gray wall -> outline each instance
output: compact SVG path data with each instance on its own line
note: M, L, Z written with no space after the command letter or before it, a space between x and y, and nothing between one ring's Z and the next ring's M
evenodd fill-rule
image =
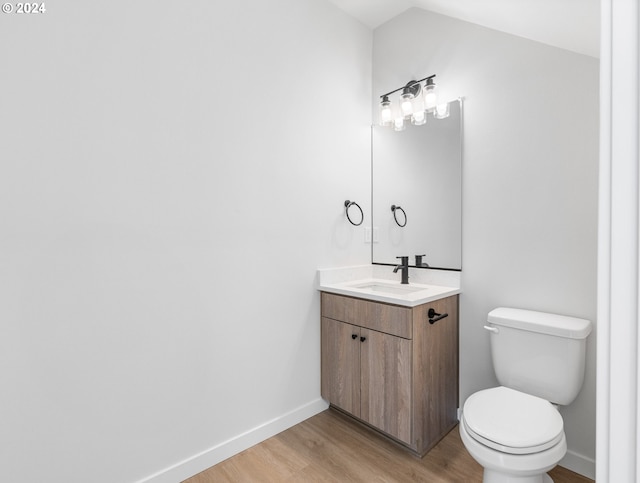
M0 480L8 482L127 482L147 477L244 434L320 400L319 298L313 284L317 267L368 263L370 254L361 229L353 229L344 218L344 199L356 199L368 213L371 79L371 32L324 0L291 0L177 3L150 1L87 2L58 0L43 15L0 15L1 94L0 116Z
M461 405L472 392L497 384L490 359L489 337L482 327L489 311L498 306L510 306L559 313L596 320L597 165L598 159L598 60L418 9L412 9L374 30L374 97L406 83L410 79L435 74L444 100L464 96L463 239L460 363ZM570 451L563 464L586 474L593 474L595 453L595 332L588 343L586 380L582 392L571 406L562 409Z

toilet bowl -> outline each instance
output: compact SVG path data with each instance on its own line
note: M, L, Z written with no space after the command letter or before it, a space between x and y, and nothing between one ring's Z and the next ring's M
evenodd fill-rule
M566 453L566 439L564 434L562 418L554 406L543 399L504 387L498 387L474 393L465 403L459 427L461 438L470 455L484 467L483 483L548 483L553 480L545 473L556 466Z

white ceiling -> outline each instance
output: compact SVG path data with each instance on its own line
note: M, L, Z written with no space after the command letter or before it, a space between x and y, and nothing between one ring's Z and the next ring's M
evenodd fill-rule
M411 7L418 7L508 33L565 49L594 57L599 57L600 0L328 0L343 10L373 29Z

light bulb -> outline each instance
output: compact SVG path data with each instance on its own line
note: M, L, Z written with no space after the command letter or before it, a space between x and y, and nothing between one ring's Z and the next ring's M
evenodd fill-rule
M384 96L380 104L380 124L384 126L392 124L392 114L391 103L389 100L388 96Z
M425 91L424 97L425 103L425 107L428 112L432 112L435 108L437 104L437 100L436 85L432 78L426 80Z
M413 111L413 105L412 101L414 96L412 94L408 94L404 93L406 94L402 94L400 104L402 113L405 117L411 115Z

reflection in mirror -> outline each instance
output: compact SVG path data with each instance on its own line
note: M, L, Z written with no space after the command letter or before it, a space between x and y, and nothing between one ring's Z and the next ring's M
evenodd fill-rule
M411 266L416 266L416 256L422 256L417 263L423 267L456 270L461 270L461 234L462 216L461 212L462 126L462 100L449 102L449 116L440 120L431 115L424 126L409 126L403 131L395 131L386 127L376 126L372 128L373 145L372 158L372 225L374 232L374 242L372 246L372 263L397 265L397 256L409 256ZM407 222L405 226L400 226L394 219L395 211L389 208L394 205L403 207Z

